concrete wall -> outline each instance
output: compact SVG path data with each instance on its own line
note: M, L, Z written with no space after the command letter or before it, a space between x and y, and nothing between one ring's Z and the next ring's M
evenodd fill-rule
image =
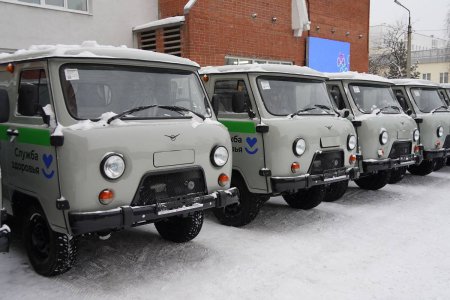
M100 44L133 46L133 40L132 27L158 19L158 0L91 0L91 9L89 14L84 14L50 9L39 7L16 4L11 1L0 1L0 50L29 48L27 46L38 44L78 44L86 40L95 40Z

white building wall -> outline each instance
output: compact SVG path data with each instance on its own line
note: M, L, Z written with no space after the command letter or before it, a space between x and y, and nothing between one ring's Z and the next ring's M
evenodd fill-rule
M96 40L99 44L114 45L125 45L129 47L134 47L132 27L158 19L158 0L90 0L90 10L88 14L78 13L20 4L14 4L15 0L0 0L0 50L10 50L27 48L31 45L40 44L78 44L86 40Z
M429 73L431 76L430 80L436 83L440 83L440 73L450 73L450 62L445 62L441 63L429 63L419 64L417 70L417 71L421 73L419 78L422 78L423 74L425 74Z

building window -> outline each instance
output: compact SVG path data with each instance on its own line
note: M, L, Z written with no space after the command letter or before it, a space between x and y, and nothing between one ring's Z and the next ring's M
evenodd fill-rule
M422 79L427 80L431 80L431 73L423 73L422 75Z
M449 75L448 77L449 73L447 72L443 72L445 73L440 73L440 81L438 82L442 83L446 83L450 82L448 80Z
M5 2L21 4L27 5L28 4L34 6L40 6L44 8L55 9L59 9L75 11L82 12L89 12L89 0L0 0L0 1Z
M176 26L174 27L165 27L164 30L164 52L168 54L179 56L181 56L181 30L180 32L181 27L180 26Z
M292 65L293 63L289 61L268 60L238 57L225 56L225 65L235 65L256 64L275 64Z

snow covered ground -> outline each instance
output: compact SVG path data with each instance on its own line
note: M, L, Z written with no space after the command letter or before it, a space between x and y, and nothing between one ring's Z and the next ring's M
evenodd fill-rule
M271 199L264 207L256 220L245 228L233 228L222 226L209 214L200 235L190 243L174 244L161 239L152 225L116 233L107 241L90 238L81 240L79 260L75 267L67 273L55 278L46 278L36 275L29 264L20 241L15 241L9 254L0 254L0 299L172 299L442 299L450 299L450 167L425 177L407 176L400 184L388 186L380 191L362 191L352 183L345 197L335 203L324 203L310 211L300 211L289 208L280 197Z

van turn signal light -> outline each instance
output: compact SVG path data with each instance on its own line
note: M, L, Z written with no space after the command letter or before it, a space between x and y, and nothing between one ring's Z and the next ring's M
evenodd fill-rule
M114 193L112 190L108 189L105 189L101 191L98 198L99 198L99 202L104 205L110 204L113 201L114 197Z
M354 164L355 163L357 159L356 155L352 154L351 154L349 158L349 162L350 164Z
M300 164L297 162L295 162L291 164L291 169L292 173L297 173L298 170L299 172L300 168Z
M226 186L227 185L229 181L229 177L225 174L223 174L223 173L219 175L218 180L218 184L222 187Z

